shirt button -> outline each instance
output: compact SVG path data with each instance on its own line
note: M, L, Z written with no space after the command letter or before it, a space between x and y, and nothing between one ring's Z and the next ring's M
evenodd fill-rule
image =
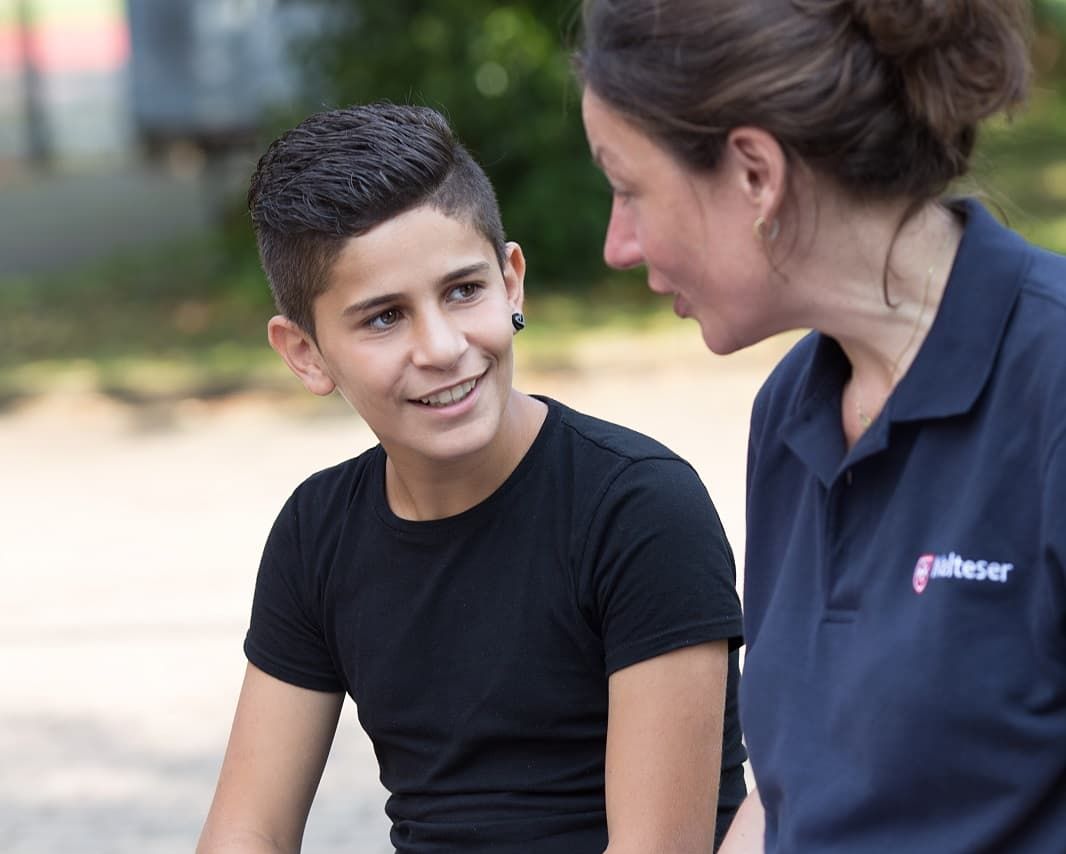
M853 482L853 474L851 469L847 469L845 476L846 485L850 487Z

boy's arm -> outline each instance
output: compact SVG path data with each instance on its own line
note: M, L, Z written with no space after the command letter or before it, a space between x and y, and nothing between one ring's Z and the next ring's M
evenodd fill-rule
M343 701L344 694L312 691L283 682L248 664L214 799L197 847L198 854L220 854L232 852L299 852L305 824L332 742Z
M609 842L606 854L706 854L713 850L720 769L728 657L727 641L721 640L678 649L620 669L609 677L609 710L606 761L606 800Z
M764 841L765 819L762 805L757 789L753 788L749 793L739 808L717 854L761 854L764 850Z

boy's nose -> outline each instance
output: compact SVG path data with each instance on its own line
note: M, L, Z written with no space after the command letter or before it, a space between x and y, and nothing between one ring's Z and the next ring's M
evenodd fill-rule
M446 369L455 366L467 348L468 344L464 333L452 319L443 313L423 317L418 329L413 358L414 363L420 367L427 367L439 369Z

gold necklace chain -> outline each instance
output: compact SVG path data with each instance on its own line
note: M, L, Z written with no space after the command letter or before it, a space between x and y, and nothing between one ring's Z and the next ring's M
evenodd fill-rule
M927 270L921 305L910 335L906 343L891 365L890 372L890 384L894 386L899 365L903 358L914 342L919 330L927 305L931 283L936 267L935 262ZM852 380L855 390L856 411L862 431L869 429L873 419L865 413L862 403L862 390L853 373Z

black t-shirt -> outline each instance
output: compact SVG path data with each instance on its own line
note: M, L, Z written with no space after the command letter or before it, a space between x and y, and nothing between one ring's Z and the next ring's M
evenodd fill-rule
M736 711L737 649L742 639L733 557L707 492L690 465L653 440L546 400L550 411L537 438L514 472L487 500L452 518L418 522L403 520L390 511L385 496L385 455L380 446L306 480L289 499L272 529L260 568L245 651L251 663L277 678L308 689L349 692L376 751L393 826L391 841L401 854L462 851L507 854L600 854L607 844L604 783L609 674L621 668L677 648L727 638L732 648L718 826L722 833L744 794L743 753Z

